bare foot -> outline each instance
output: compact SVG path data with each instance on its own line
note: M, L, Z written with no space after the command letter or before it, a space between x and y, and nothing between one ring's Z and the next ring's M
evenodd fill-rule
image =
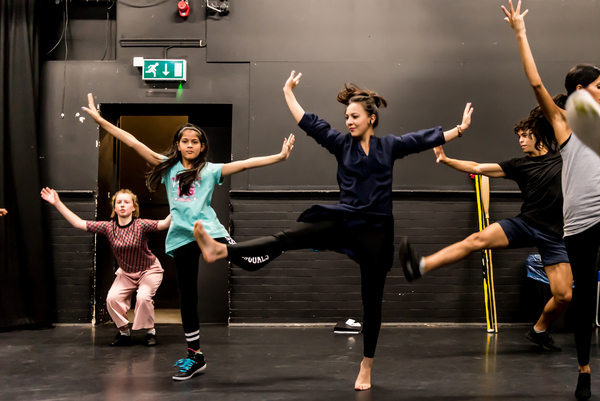
M213 263L217 260L225 258L227 255L227 250L226 245L218 242L213 239L207 234L202 225L201 221L196 221L194 225L194 236L198 245L201 249L204 260L209 263Z
M373 358L368 358L364 357L361 363L360 367L360 371L356 380L355 385L355 389L360 391L367 390L371 388L371 370L373 363Z

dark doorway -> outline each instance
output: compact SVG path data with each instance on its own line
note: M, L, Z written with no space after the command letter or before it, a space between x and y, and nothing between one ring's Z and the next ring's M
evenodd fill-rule
M188 122L198 125L207 133L210 146L209 160L218 164L231 161L231 139L232 105L208 104L101 104L101 113L104 118L118 125L155 151L162 152L168 148L179 125ZM120 188L128 188L137 195L140 203L140 217L151 219L164 219L169 213L168 200L163 186L158 192L150 193L145 185L145 173L150 169L143 159L133 150L115 140L108 134L100 129L98 220L109 220L111 211L109 198ZM228 264L224 261L207 267L202 260L199 270L199 313L201 323L227 323L229 314L228 279ZM179 297L174 260L164 252L166 235L166 231L151 236L149 246L159 259L165 271L162 283L155 297L155 309L179 309ZM99 237L97 242L95 293L96 306L95 311L96 323L110 321L106 308L106 295L113 281L116 263L104 238ZM211 205L215 210L221 223L228 229L230 206L229 198L230 180L227 176L222 186L216 186Z

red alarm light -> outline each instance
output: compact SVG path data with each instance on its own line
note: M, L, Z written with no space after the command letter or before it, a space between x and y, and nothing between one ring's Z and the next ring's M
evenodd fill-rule
M181 17L187 17L189 14L190 9L187 1L186 1L183 0L178 2L178 10Z

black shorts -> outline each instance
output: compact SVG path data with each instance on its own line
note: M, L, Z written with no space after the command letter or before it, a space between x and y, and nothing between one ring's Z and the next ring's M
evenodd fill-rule
M504 231L509 243L507 249L513 248L536 247L541 255L543 266L549 266L561 263L569 263L569 259L566 250L564 240L558 236L545 233L532 227L519 217L502 220L498 222Z

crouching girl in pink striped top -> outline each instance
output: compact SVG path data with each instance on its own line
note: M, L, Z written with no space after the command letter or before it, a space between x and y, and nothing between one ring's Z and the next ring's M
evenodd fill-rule
M56 191L45 187L41 192L42 198L51 204L76 228L106 236L119 266L115 279L106 298L108 312L120 331L110 346L126 346L132 344L127 313L129 309L133 292L137 290L134 322L132 328L134 330L146 329L145 346L156 346L156 332L154 328L154 303L153 298L162 280L163 270L158 259L148 248L148 234L169 228L170 222L170 215L163 220L155 220L139 219L139 207L137 196L127 189L121 189L111 199L112 210L111 218L117 216L117 220L107 221L86 221L81 219L62 203Z

